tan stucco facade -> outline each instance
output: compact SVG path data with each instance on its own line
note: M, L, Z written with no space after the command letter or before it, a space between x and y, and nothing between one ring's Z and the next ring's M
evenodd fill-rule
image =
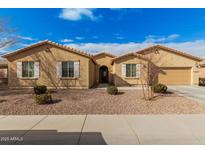
M199 78L200 77L201 78L205 78L205 67L204 66L200 68Z
M106 66L108 69L108 83L113 83L113 64L112 66L111 62L114 57L115 56L110 55L106 53L102 53L95 55L93 58L96 62L95 70L96 84L98 84L101 82L100 79L101 81L100 76L100 72L99 72L101 67L104 66Z
M96 77L94 71L95 73L96 69L95 65L92 60L89 60L89 66L88 70L89 74L89 84L88 82L89 86L88 84L89 88L93 87L96 83Z
M8 72L9 76L8 79L8 83L9 87L32 87L36 85L45 85L49 87L71 87L84 88L88 88L92 87L94 83L94 79L92 71L94 71L94 63L88 58L78 54L64 50L60 48L54 46L48 45L42 45L18 54L14 56L7 58L8 60ZM58 61L79 61L80 63L80 77L78 78L57 78L57 71L56 66ZM39 67L40 71L39 69L40 74L38 79L30 79L18 78L17 75L17 62L21 62L26 61L39 61L40 66Z
M186 77L191 79L189 85L197 85L199 80L199 64L200 60L196 60L196 59L186 56L185 56L181 54L175 53L171 51L163 49L158 49L157 52L148 52L142 53L152 59L153 63L158 66L164 68L176 68L176 73L178 69L181 68L187 69L188 67L190 70L190 77ZM170 80L169 77L171 78L174 76L168 76L167 74L167 80ZM176 78L180 77L180 75L176 75ZM182 71L181 73L183 73ZM179 82L178 84L180 84Z
M147 76L147 71L145 66L143 69L143 66L147 65L146 61L135 56L130 55L118 60L113 63L114 73L114 80L113 80L115 85L120 86L134 85L138 85L145 84L145 83ZM127 77L123 77L122 74L122 64L141 64L140 74L141 74L139 78Z
M108 83L113 83L118 86L136 85L145 84L147 76L147 61L151 59L154 65L162 69L165 73L158 78L158 82L163 82L166 84L170 84L175 83L180 84L193 85L198 84L199 78L203 73L199 68L199 63L201 60L201 58L197 58L191 55L185 54L165 47L157 46L153 49L149 48L136 52L117 57L105 52L95 55L90 55L82 53L75 49L56 44L49 41L44 42L13 53L5 55L4 58L6 58L8 62L8 83L9 87L32 87L36 85L45 85L49 87L58 87L81 88L90 88L100 83L101 83L101 78L100 69L103 67L107 68L108 72ZM27 78L21 78L17 77L17 62L23 62L26 61L39 61L39 77L35 79ZM57 70L56 66L59 61L79 61L79 77L67 78L61 78L57 77ZM122 75L122 64L141 64L140 73L140 77L126 77Z

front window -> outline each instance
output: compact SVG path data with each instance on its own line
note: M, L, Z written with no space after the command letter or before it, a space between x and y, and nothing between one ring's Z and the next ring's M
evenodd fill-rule
M22 77L34 77L34 62L32 61L28 62L22 62Z
M62 62L62 77L74 77L74 62L72 61L66 61Z
M136 77L136 64L126 64L126 77Z

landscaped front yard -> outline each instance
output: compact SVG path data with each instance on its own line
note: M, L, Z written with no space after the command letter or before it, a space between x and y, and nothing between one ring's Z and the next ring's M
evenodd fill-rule
M24 89L12 90L7 89L5 90L0 90L0 115L16 115L16 114L20 115L47 114L184 114L201 113L205 113L205 104L196 102L175 94L166 94L156 97L154 101L150 101L146 102L143 98L142 91L140 90L126 90L120 91L119 95L111 95L107 94L105 90L94 89L84 90L72 90L68 89L60 90L53 90L52 94L54 101L52 104L39 105L34 102L32 89Z

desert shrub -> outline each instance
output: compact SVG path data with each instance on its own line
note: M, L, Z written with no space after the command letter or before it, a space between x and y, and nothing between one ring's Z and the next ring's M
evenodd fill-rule
M107 89L107 93L112 95L116 95L118 92L118 88L115 86L108 86Z
M115 84L113 83L109 83L108 86L115 86Z
M205 86L205 78L199 78L199 86Z
M52 103L52 97L50 93L47 93L43 94L35 95L35 102L38 104L47 104Z
M168 88L167 87L166 85L160 83L153 86L155 87L153 88L155 93L166 93Z
M47 86L43 85L38 85L34 87L34 92L36 95L45 94L47 91Z

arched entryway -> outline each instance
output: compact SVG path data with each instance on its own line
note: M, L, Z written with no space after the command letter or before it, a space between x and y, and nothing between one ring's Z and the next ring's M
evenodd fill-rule
M101 66L99 70L99 79L100 83L108 83L109 81L109 74L108 67L104 66Z

